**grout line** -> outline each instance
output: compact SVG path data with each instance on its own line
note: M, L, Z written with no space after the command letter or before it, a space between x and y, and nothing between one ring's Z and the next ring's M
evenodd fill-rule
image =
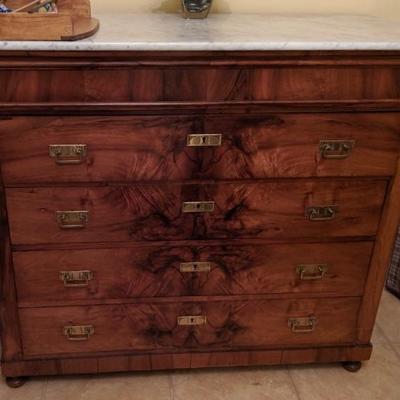
M169 384L170 400L174 400L175 399L174 388L174 384L173 379L172 372L169 372L168 376Z
M301 396L295 383L290 371L289 366L286 366L286 370L291 384L296 396L298 400L302 400Z
M46 393L47 393L48 377L45 377L45 380L42 386L41 396L41 400L45 400L47 396Z

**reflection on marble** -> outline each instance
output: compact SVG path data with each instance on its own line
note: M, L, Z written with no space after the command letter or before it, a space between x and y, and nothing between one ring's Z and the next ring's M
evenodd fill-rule
M94 16L100 19L101 27L98 33L93 37L76 42L0 42L0 50L67 50L98 51L151 50L400 50L400 24L376 17L351 15L267 14L211 14L207 20L185 20L178 14L128 14L100 14Z

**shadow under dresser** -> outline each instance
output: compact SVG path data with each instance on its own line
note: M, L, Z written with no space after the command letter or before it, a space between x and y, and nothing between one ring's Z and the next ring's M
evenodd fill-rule
M31 52L3 51L0 55L0 150L2 185L2 370L11 385L18 386L24 376L231 366L341 362L353 372L372 354L371 335L400 216L400 54L395 52L362 51L154 52Z

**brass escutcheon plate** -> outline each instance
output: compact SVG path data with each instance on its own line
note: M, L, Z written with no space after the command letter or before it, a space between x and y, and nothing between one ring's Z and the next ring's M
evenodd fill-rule
M215 208L215 203L212 201L199 201L195 202L184 202L182 207L182 211L185 213L206 213L213 212Z
M222 134L191 134L187 136L187 146L190 147L214 147L221 146L222 142Z
M205 325L207 322L207 317L205 316L200 315L198 316L180 316L177 318L177 322L179 326L194 326Z
M186 262L180 264L180 271L183 272L209 272L211 269L211 263L209 262Z

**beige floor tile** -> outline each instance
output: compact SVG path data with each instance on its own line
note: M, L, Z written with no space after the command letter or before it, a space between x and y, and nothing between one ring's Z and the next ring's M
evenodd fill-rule
M399 327L400 315L400 300L386 291L384 291L382 297L381 303L379 309L377 320L378 323L385 335L391 342L400 344L400 331Z
M400 361L400 344L392 344L392 345L397 353L398 356Z
M172 400L171 395L170 377L168 373L156 373L148 374L133 373L129 374L119 374L78 377L56 378L49 378L45 394L44 400L147 400Z
M265 400L297 400L297 396L294 389L286 368L265 368L208 370L176 372L172 376L174 400Z
M301 400L352 400L356 399L369 400L399 400L400 396L399 382L400 380L400 361L389 344L380 343L375 345L372 358L369 362L365 362L361 370L357 373L350 373L346 371L339 365L334 365L318 367L313 366L295 367L290 367L289 371L300 396Z
M373 344L384 343L388 343L388 341L379 325L376 322L371 340Z
M0 400L41 400L45 385L46 379L44 378L33 378L21 387L16 389L10 388L6 385L5 380L0 378Z

